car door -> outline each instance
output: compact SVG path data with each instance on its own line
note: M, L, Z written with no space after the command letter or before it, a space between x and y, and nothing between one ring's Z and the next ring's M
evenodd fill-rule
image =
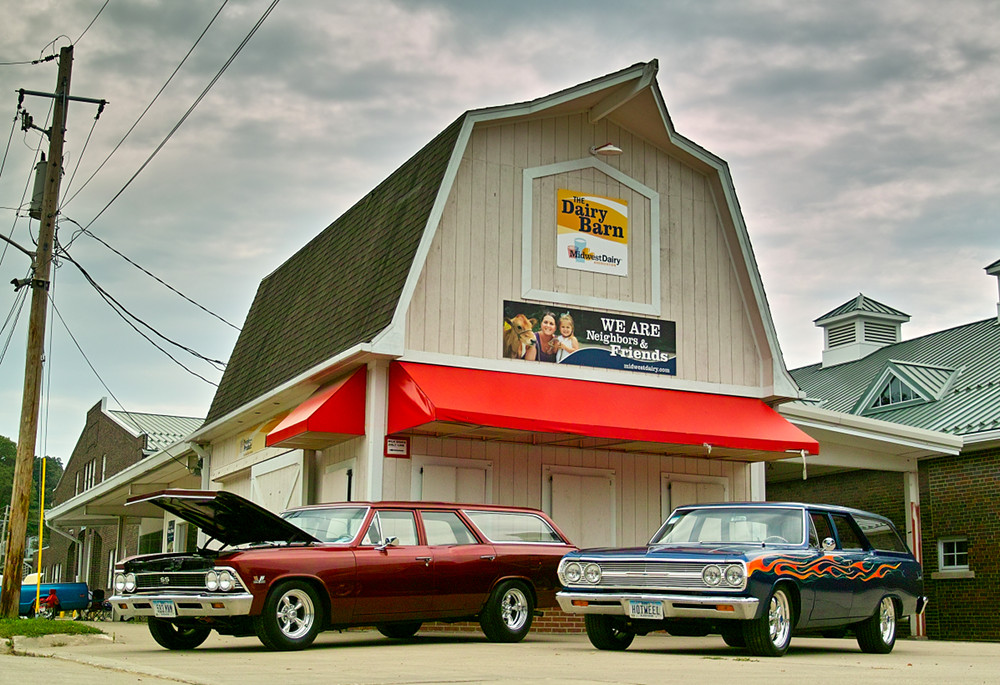
M857 529L849 515L834 512L831 516L837 534L838 546L838 553L844 564L844 587L850 594L850 605L847 615L852 618L864 618L874 612L874 602L867 597L869 587L867 583L868 570L871 564L870 554L866 542ZM871 602L871 611L866 609Z
M827 512L811 510L810 517L817 536L815 551L817 555L816 560L810 564L812 570L809 577L805 579L804 586L813 589L813 602L809 617L810 622L818 624L843 622L850 616L853 599L854 585L849 579L851 561L844 555L844 551L840 548L834 523ZM833 549L824 549L823 544L827 540L833 540Z
M469 616L477 613L486 599L499 572L494 546L480 541L456 512L439 510L421 510L421 517L426 540L433 556L432 566L437 591L434 602L435 613L443 617Z
M375 622L430 617L433 612L433 597L436 590L432 569L433 551L419 540L415 511L400 509L383 509L375 512L364 535L355 551L357 563L357 580L354 622Z

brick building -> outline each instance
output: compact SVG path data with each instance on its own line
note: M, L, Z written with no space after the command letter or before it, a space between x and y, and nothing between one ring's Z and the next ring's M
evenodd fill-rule
M899 329L909 316L861 295L816 320L827 334L822 363L792 370L792 375L813 402L828 410L961 437L962 448L958 455L927 456L918 460L920 539L929 607L926 612L927 636L938 639L1000 640L1000 617L994 609L1000 599L1000 306L998 316L903 341ZM905 482L899 474L887 471L838 469L803 480L768 476L768 499L793 499L855 506L887 515L899 524L908 523L909 513L901 507ZM1000 277L1000 260L985 268L989 275Z
M60 515L77 502L87 500L111 479L182 439L201 424L201 419L162 415L108 410L105 398L88 411L85 425L57 486L46 518L48 524L41 562L45 579L51 581L84 581L92 589L107 589L111 584L111 571L117 558L138 552L160 551L162 542L162 516L146 524L136 517L121 521L101 513L99 507L90 505L89 517L77 516L71 519Z

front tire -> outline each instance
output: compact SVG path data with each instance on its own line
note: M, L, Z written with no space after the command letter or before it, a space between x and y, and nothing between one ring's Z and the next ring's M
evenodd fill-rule
M501 583L493 590L480 616L481 629L488 639L493 642L513 643L521 641L529 632L533 619L534 602L531 591L523 582L512 580Z
M377 630L385 637L397 639L404 639L413 637L418 632L422 625L422 622L410 622L406 623L401 623L381 624L376 626Z
M748 649L754 656L780 657L785 654L790 643L794 614L792 602L788 590L780 586L773 590L767 604L767 608L763 615L758 618L745 621L743 627L743 635Z
M746 647L746 641L743 632L743 626L738 622L733 621L731 625L726 625L720 628L721 635L726 645L733 648L742 649Z
M151 635L156 642L163 647L172 650L189 650L197 648L206 640L211 633L211 629L193 626L180 626L168 620L150 617L147 623Z
M894 601L889 597L884 597L873 615L856 626L855 631L857 640L860 648L864 653L886 654L892 651L896 637L896 611Z
M594 647L600 650L617 651L626 650L634 640L635 634L626 629L625 622L608 615L594 614L586 614L584 617L587 636Z
M310 645L319 633L323 622L321 605L315 590L306 581L290 580L279 584L270 592L265 602L262 613L253 620L255 632L260 640L268 649L278 651L300 650Z

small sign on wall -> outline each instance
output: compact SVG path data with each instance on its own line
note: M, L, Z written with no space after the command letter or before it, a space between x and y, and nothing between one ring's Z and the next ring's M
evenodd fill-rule
M627 277L629 248L628 233L628 204L626 200L565 189L557 189L557 267Z
M384 456L388 458L410 458L410 443L409 438L391 437L386 436L385 442Z

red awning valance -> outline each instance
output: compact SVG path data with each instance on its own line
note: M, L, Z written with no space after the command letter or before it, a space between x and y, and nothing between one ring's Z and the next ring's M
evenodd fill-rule
M361 367L349 376L319 390L297 407L266 436L266 445L314 449L318 449L334 443L339 437L365 435L365 415L367 367Z
M818 443L759 399L520 374L394 361L390 366L388 433L397 433L430 425L442 427L438 434L456 434L441 424L458 424L546 434L566 434L602 439L582 446L644 450L650 444L696 447L695 453L715 457L729 457L758 460L788 456L787 451L819 453ZM672 449L663 451L689 453L693 450Z

